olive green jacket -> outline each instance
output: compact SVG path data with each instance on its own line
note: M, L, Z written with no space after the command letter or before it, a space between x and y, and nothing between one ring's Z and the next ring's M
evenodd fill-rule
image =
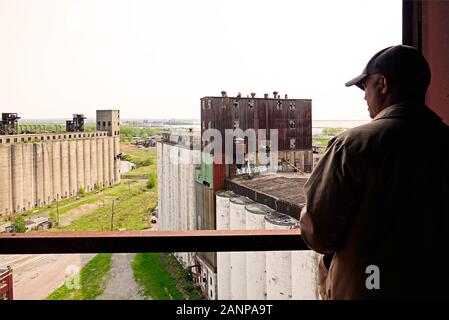
M348 130L331 140L325 153L317 165L305 186L306 204L301 214L300 223L301 234L308 246L317 252L333 256L322 290L325 299L418 298L449 297L449 129L434 112L424 105L409 103L403 103L388 107L382 111L368 124Z

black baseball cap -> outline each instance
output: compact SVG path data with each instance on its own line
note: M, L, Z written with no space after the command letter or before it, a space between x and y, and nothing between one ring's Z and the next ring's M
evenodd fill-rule
M355 85L364 91L363 82L368 75L379 73L399 80L418 81L424 85L429 86L431 75L430 68L426 60L419 50L413 47L404 45L398 45L385 48L374 55L369 61L360 75L349 81L345 84L347 87Z

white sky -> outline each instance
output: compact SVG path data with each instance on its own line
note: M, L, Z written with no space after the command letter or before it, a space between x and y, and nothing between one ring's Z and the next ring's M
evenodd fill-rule
M18 112L22 118L70 118L73 113L83 113L93 119L96 109L120 108L122 118L195 118L200 116L200 98L204 96L218 96L223 89L232 97L241 92L244 96L255 91L258 98L275 90L292 98L312 98L313 119L369 119L362 91L354 87L346 88L343 83L359 74L370 57L382 48L401 43L402 0L307 1L191 0L137 1L125 0L0 0L0 112Z

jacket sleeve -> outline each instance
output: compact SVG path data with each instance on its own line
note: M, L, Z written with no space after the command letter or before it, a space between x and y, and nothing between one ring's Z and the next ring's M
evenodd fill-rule
M305 242L309 247L318 252L324 254L332 253L338 250L343 245L354 216L360 202L358 195L361 192L356 183L355 165L351 159L347 149L345 146L344 139L337 137L330 141L327 149L325 153L318 163L311 176L305 185L306 204L301 213L300 222L300 228L301 234Z

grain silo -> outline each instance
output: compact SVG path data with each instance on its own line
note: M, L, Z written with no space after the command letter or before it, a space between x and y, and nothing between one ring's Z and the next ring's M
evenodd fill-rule
M227 300L231 299L231 269L230 252L217 252L217 298L223 300ZM217 216L216 224L217 230L230 230L230 199L236 196L232 191L220 191L216 193L216 210Z
M266 279L266 252L262 251L256 251L252 252L247 252L246 257L246 270L247 292L247 300L265 300L267 296ZM248 204L245 208L246 224L246 230L265 230L265 216L273 211L272 209L259 203Z
M292 286L291 267L292 269L291 251L270 251L266 253L267 283L267 300L288 300L292 299ZM268 214L265 218L265 225L267 230L280 229L291 229L296 226L297 221L290 216L276 212Z
M246 262L246 252L230 252L231 274L231 300L243 300L247 299ZM242 196L237 197L230 198L230 230L246 230L245 206L253 202L250 199Z

